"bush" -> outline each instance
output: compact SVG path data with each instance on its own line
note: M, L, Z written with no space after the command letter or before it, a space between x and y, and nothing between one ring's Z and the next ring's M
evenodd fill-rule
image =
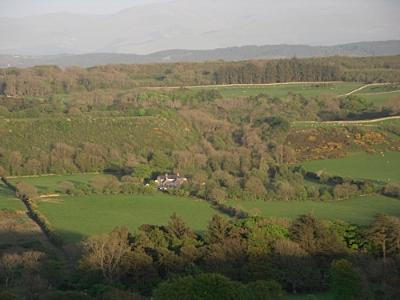
M31 185L26 183L21 182L16 185L17 194L16 192L17 197L22 198L26 198L33 199L37 197L38 197L38 193L37 188Z
M187 276L161 283L157 288L153 295L155 300L188 299L195 299L212 300L217 299L221 300L240 299L246 300L248 299L257 300L277 300L284 299L284 293L279 284L273 281L258 281L250 283L246 285L231 280L219 274L201 274L196 276Z
M41 300L87 300L91 300L92 298L85 293L81 292L73 291L53 291L55 292L50 292L43 295L38 299Z
M242 285L233 282L224 276L216 274L201 274L196 276L187 276L161 283L154 292L153 296L155 300L187 299L197 299L212 300L216 299L223 300L234 300L239 298L237 296Z
M344 259L340 259L333 262L331 266L330 273L330 287L334 295L334 299L341 300L352 300L359 299L361 292L361 278L359 274L355 271L349 261Z
M0 290L0 300L16 300L17 298L18 297L14 294L10 292L6 291L2 291L2 293Z
M63 181L58 184L58 186L57 191L62 193L64 194L73 195L75 190L75 184L69 181Z
M400 198L400 182L390 182L392 183L388 183L384 188L383 193L388 196Z
M92 179L91 183L91 187L92 187L94 192L96 193L105 194L112 194L119 193L120 191L120 182L113 176L96 176Z
M246 285L243 292L242 299L261 300L276 300L285 299L283 290L279 283L272 281L255 281L257 282L252 282Z
M358 186L350 183L342 183L344 184L339 184L335 186L333 190L333 194L336 199L344 199L349 197L358 193Z

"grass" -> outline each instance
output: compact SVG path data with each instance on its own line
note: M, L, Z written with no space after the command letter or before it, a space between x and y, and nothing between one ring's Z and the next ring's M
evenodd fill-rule
M321 94L328 94L341 95L351 91L363 85L362 83L352 83L331 83L317 84L313 83L307 84L295 84L281 85L259 86L250 86L242 87L238 86L226 87L213 87L208 89L214 89L220 92L224 98L243 96L255 96L263 93L267 94L271 96L279 97L283 97L288 95L288 93L292 93L301 94L305 96L318 96Z
M362 120L357 121L357 120L351 121L355 123L346 123L346 121L339 122L323 121L317 122L319 121L295 121L290 124L292 128L302 129L319 128L331 128L352 127L375 128L381 127L383 125L391 125L400 126L400 119L389 119L387 120L382 120L374 122L366 123L361 123Z
M78 173L80 174L66 175L48 175L42 176L22 177L8 178L14 184L18 184L16 183L23 182L35 186L41 194L45 193L56 192L58 187L58 184L63 181L69 181L75 183L89 183L92 178L97 175L94 173Z
M167 224L170 216L175 212L185 220L191 228L197 231L205 230L211 217L217 213L208 203L202 200L169 196L161 193L153 195L98 195L79 197L66 197L59 199L39 202L39 209L48 219L54 227L56 231L60 232L67 242L75 242L86 236L109 232L117 226L123 225L127 225L131 231L136 229L143 224Z
M303 163L304 168L311 171L324 171L329 174L361 179L369 179L387 182L400 180L400 152L385 152L387 153L379 154L355 153L343 158L336 159L316 160Z
M14 211L19 210L24 210L25 208L23 204L7 186L1 181L0 182L0 210L5 209Z
M319 202L315 201L241 201L237 200L233 201L228 201L228 204L234 206L240 206L247 211L256 212L261 216L266 217L284 217L293 219L302 214L306 214L310 213L318 218L334 220L339 219L357 224L368 224L377 213L384 213L395 216L400 216L400 200L377 195L358 197L346 200L340 201Z
M400 85L396 84L388 84L384 85L375 85L369 86L355 93L356 94L375 93L382 93L400 90Z
M397 92L393 92L382 94L372 94L374 93L368 94L354 94L358 96L359 96L363 99L376 105L382 105L386 104L390 100L396 97L398 98L400 95L400 91L395 91Z

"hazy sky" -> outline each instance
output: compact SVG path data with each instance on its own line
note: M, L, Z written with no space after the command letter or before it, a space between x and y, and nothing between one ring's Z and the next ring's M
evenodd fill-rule
M59 12L89 13L94 14L105 14L114 13L125 8L148 4L155 3L159 3L171 1L172 0L0 0L0 16L5 17L18 17L32 15L43 14Z
M363 41L400 40L400 0L0 0L0 53L39 54L106 52L131 53L143 54L168 49L207 49L247 45L288 44L330 45ZM39 15L66 11L75 14ZM34 15L37 17L20 18L19 17Z

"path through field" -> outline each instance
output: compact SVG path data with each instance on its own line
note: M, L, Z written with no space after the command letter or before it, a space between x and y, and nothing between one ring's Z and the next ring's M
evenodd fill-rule
M361 124L374 123L383 121L390 120L400 119L400 116L388 116L390 117L385 117L373 119L361 120L356 120L328 121L294 121L293 124L336 124L340 125L353 124Z
M256 87L262 87L287 85L306 84L325 84L340 83L344 83L344 81L318 81L316 82L289 82L271 83L249 84L220 84L204 85L182 86L153 86L143 87L141 88L150 89L175 89L186 88L190 89L193 88L209 88L230 87L249 87L253 86Z
M387 85L390 83L370 83L372 84L367 84L351 91L345 94L339 96L339 97L343 97L348 96L357 92L371 86L376 86Z

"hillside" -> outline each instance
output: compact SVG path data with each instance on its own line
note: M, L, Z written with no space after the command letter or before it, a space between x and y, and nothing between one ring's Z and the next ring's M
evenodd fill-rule
M269 45L257 46L253 45L238 47L232 47L204 50L198 50L178 49L155 52L150 54L145 55L114 53L61 54L57 55L30 56L22 55L12 55L0 54L0 67L28 67L38 65L49 65L90 67L98 65L113 64L137 64L160 63L187 62L199 62L223 60L228 61L234 61L258 59L270 59L299 57L297 58L317 57L340 56L388 56L400 54L400 40L386 41L362 42L329 46L289 45Z

